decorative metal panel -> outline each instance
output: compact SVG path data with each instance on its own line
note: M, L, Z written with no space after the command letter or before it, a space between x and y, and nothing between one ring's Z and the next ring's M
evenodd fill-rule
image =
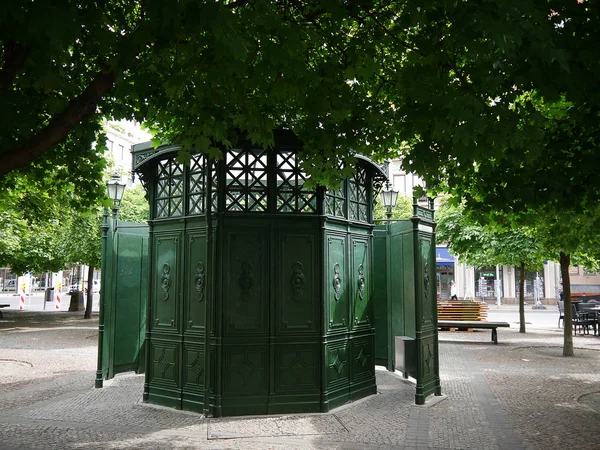
M325 363L327 376L326 383L328 389L347 385L349 380L349 367L347 342L344 342L332 344L327 344L325 350L325 355L326 359Z
M276 273L273 279L276 285L277 333L315 332L317 328L319 299L317 289L319 282L316 278L317 255L315 238L315 234L300 234L296 232L280 232L277 237L278 247Z
M174 389L179 387L178 383L180 370L178 358L179 350L179 344L170 342L160 342L152 341L150 344L150 361L149 380L150 384ZM172 392L174 397L176 392Z
M231 149L225 154L226 172L225 206L227 211L259 212L263 212L267 210L267 191L268 183L267 168L268 162L267 151L255 149L241 150L243 149Z
M351 345L352 365L351 380L353 383L375 379L375 367L373 351L373 338L371 337L366 338L354 339L350 341Z
M328 328L331 330L338 328L346 328L348 315L348 291L347 286L348 282L345 268L346 251L345 244L347 239L343 236L337 236L329 235L327 238L327 264L325 270L325 281L328 293L329 313Z
M177 217L183 215L183 165L175 161L175 157L159 161L157 165L157 169L155 201L155 218L160 218Z
M254 334L267 334L268 305L268 289L265 278L267 273L267 248L265 234L261 231L250 231L244 232L230 232L226 234L227 244L227 251L224 266L223 302L224 308L225 332L227 336Z
M186 296L184 301L185 309L185 315L184 320L185 328L189 331L197 331L202 332L205 326L206 312L206 287L207 279L206 248L206 236L204 232L191 232L187 234L185 275L184 279Z
M259 395L266 396L268 391L268 369L267 346L260 347L252 346L238 346L232 347L224 347L224 365L223 369L224 379L224 397L253 396Z
M340 184L338 188L333 190L327 190L325 194L325 213L326 215L344 218L346 217L346 182L344 179Z
M178 326L178 298L177 293L179 292L178 279L179 234L170 234L168 235L155 235L154 244L154 257L155 262L153 272L153 280L152 313L151 324L152 328L159 328L166 329L175 332Z
M204 214L206 210L205 205L206 181L206 158L202 155L194 155L190 161L190 165L187 171L188 192L187 197L187 209L188 215Z
M354 326L369 325L372 323L372 308L370 294L370 259L368 241L364 239L353 238L351 251L352 265L352 275L351 279L353 316Z
M369 196L368 175L366 169L360 166L358 166L354 175L352 178L348 179L348 194L349 200L348 204L349 212L349 219L362 222L368 222L370 214L369 207Z
M434 273L435 265L431 260L432 248L431 238L427 238L421 237L420 241L421 253L421 258L420 263L422 266L421 271L423 278L422 280L423 294L420 307L421 317L421 322L423 326L428 325L433 326L435 322L434 321L437 314L436 281Z
M210 165L211 167L210 175L211 177L211 202L212 212L215 213L219 211L219 185L220 187L219 180L219 170L220 166L217 161L211 161Z
M183 374L183 388L185 392L194 392L201 393L204 387L205 367L205 357L203 347L189 344L184 344L183 360L182 364L184 369Z
M309 213L315 213L317 208L316 203L316 192L314 189L310 190L304 188L306 177L305 173L301 171L297 157L295 152L289 151L279 151L276 156L277 160L276 175L277 186L276 189L276 206L278 212Z
M320 383L319 374L320 374L318 361L320 353L318 344L306 344L302 345L281 345L276 348L275 362L277 369L275 381L275 394L288 393L304 393L317 392L320 387Z

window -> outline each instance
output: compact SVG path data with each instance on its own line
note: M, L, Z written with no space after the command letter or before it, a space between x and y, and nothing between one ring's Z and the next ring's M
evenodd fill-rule
M183 215L183 168L182 164L176 162L174 158L170 158L159 162L157 169L157 180L156 205L155 218L175 217Z
M306 176L300 169L298 161L294 152L290 151L281 151L277 153L277 163L276 178L277 182L276 205L278 212L287 212L312 213L316 212L316 192L313 190L308 190L303 187L306 180Z

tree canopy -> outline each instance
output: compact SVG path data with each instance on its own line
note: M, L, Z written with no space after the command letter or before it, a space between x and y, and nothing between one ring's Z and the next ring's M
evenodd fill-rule
M478 222L463 204L455 205L446 201L442 201L436 217L436 236L439 241L446 242L453 253L459 256L462 262L476 267L480 267L500 264L502 265L517 266L523 263L528 268L538 268L544 261L544 250L540 242L536 238L535 229L511 227L502 228Z
M291 128L305 143L305 168L317 181L328 182L349 175L337 170L339 160L356 151L379 160L395 156L400 148L407 149L405 167L425 176L430 187L443 176L469 176L473 162L493 156L501 160L525 154L536 155L543 150L545 117L536 106L536 97L552 103L561 99L575 106L567 111L569 120L584 124L580 141L591 147L587 137L595 133L597 120L598 12L596 4L571 0L511 0L500 2L464 2L392 0L347 1L250 0L165 2L157 0L134 1L72 2L68 0L8 1L0 13L0 98L5 107L0 117L1 176L34 162L54 148L58 154L72 150L75 130L91 144L100 115L144 121L155 131L157 139L181 143L185 149L219 155L216 145L234 145L234 130L245 132L257 144L270 144L272 128Z

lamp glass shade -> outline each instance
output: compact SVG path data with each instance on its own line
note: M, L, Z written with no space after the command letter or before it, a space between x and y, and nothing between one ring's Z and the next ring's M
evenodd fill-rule
M382 202L385 208L386 207L393 207L396 203L398 195L398 191L390 190L386 190L381 193Z
M115 206L119 205L123 197L124 192L126 184L120 182L120 176L116 173L108 183L107 181L107 195L113 202Z

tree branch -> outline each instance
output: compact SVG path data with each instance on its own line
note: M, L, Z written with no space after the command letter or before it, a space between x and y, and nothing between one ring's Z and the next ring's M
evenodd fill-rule
M23 167L32 162L50 148L64 141L73 128L83 121L91 117L96 111L97 104L112 88L116 78L115 70L99 72L87 88L77 97L70 101L65 110L53 118L48 125L18 147L2 154L2 165L0 165L0 178L12 171Z
M24 66L29 54L29 47L10 40L5 42L4 47L4 63L2 68L0 71L0 89L8 89L12 84L18 73L20 73Z

